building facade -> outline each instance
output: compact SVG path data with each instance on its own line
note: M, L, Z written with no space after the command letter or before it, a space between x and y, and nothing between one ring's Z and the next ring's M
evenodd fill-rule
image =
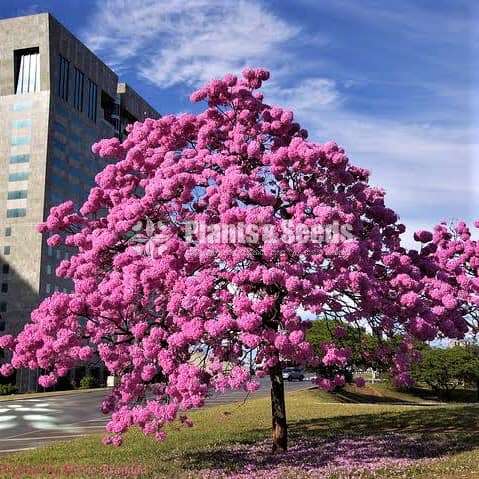
M105 164L91 153L91 145L100 138L123 137L126 125L138 120L159 117L158 113L129 86L119 82L118 76L54 18L49 13L0 20L0 160L3 165L0 174L0 334L17 333L29 319L31 312L43 298L55 291L68 291L71 285L55 276L55 270L61 260L68 258L71 251L49 248L44 238L36 232L35 226L46 218L51 207L69 199L80 205L87 197L95 176ZM36 372L20 371L17 375L17 383L21 390L36 389Z

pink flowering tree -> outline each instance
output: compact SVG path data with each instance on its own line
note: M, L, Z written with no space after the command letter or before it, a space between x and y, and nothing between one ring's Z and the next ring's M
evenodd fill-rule
M2 366L0 372L7 376L16 368L42 368L39 384L49 388L73 367L97 355L119 382L101 406L104 413L111 414L106 441L119 446L123 434L132 425L161 440L165 437L164 424L176 420L191 425L185 413L204 404L209 391L233 389L256 390L258 377L270 376L272 387L273 450L287 449L287 428L282 369L285 364L346 367L352 353L343 342L345 328L365 329L378 338L376 350L364 352L390 364L397 382L409 383L409 367L415 356L414 344L417 339L433 339L438 329L437 316L429 313L429 302L419 293L423 272L400 246L399 236L404 230L395 213L385 206L383 190L368 185L368 171L351 164L343 149L333 142L319 144L307 141L307 132L294 122L292 111L265 103L259 89L270 73L261 69L246 69L240 79L232 75L212 81L191 95L191 101L208 103L202 113L173 115L132 125L123 143L114 137L95 144L92 151L108 161L79 212L70 201L53 208L39 230L48 237L49 246L70 248L75 253L58 266L57 276L72 279L72 293L55 293L42 302L18 337L0 337L0 346L11 351L11 362ZM314 350L304 337L311 323L303 318L316 315L334 323L334 336ZM317 378L320 386L330 390L345 383L344 375ZM400 336L402 341L381 342L383 338ZM255 360L255 375L251 369L247 357Z

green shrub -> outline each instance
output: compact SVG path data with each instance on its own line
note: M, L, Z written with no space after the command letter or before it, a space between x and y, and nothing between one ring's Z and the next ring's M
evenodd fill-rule
M17 390L16 386L9 384L0 384L0 395L7 395L14 394L18 391Z
M80 380L80 384L79 388L82 389L86 389L95 388L96 386L96 381L94 377L90 375L86 375Z

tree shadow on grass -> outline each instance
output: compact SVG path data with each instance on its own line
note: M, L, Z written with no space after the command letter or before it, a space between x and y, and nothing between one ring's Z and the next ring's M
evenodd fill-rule
M426 407L404 412L390 412L321 418L294 422L290 425L290 434L293 436L297 434L307 434L311 436L334 434L364 435L386 433L455 433L459 434L466 433L474 433L479 434L479 407L472 406L442 407Z
M294 472L311 471L319 475L313 477L327 477L338 472L364 470L372 472L382 468L402 467L429 462L449 454L472 450L479 446L479 408L471 407L431 408L397 413L365 414L298 421L290 423L290 448L285 455L271 455L269 440L253 444L241 443L241 436L238 444L227 447L214 447L190 454L185 460L185 468L192 470L207 470L211 477L222 477L225 471L241 473L238 477L260 477L270 470ZM266 432L258 429L255 433Z
M348 390L342 390L335 393L334 394L335 399L342 403L353 403L376 404L384 403L387 404L399 404L408 405L419 404L416 402L412 401L390 396L384 395L361 393Z
M478 392L473 389L468 389L460 388L453 390L446 394L444 392L436 391L430 389L418 387L414 387L407 391L422 399L431 401L429 400L444 402L473 403L478 402Z

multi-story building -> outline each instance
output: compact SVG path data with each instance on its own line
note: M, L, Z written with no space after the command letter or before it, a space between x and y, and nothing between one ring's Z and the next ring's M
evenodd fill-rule
M56 290L67 291L70 285L55 277L55 270L59 262L71 253L65 250L49 248L42 236L36 232L35 226L45 219L51 207L70 198L79 204L86 199L97 172L102 169L102 162L91 153L91 145L99 139L115 136L123 137L126 124L149 117L158 118L158 113L129 86L119 82L118 76L54 18L49 13L30 16L0 20L0 160L3 165L0 175L0 334L19 332L40 300ZM17 383L21 389L34 389L36 382L35 373L22 371L17 374Z

